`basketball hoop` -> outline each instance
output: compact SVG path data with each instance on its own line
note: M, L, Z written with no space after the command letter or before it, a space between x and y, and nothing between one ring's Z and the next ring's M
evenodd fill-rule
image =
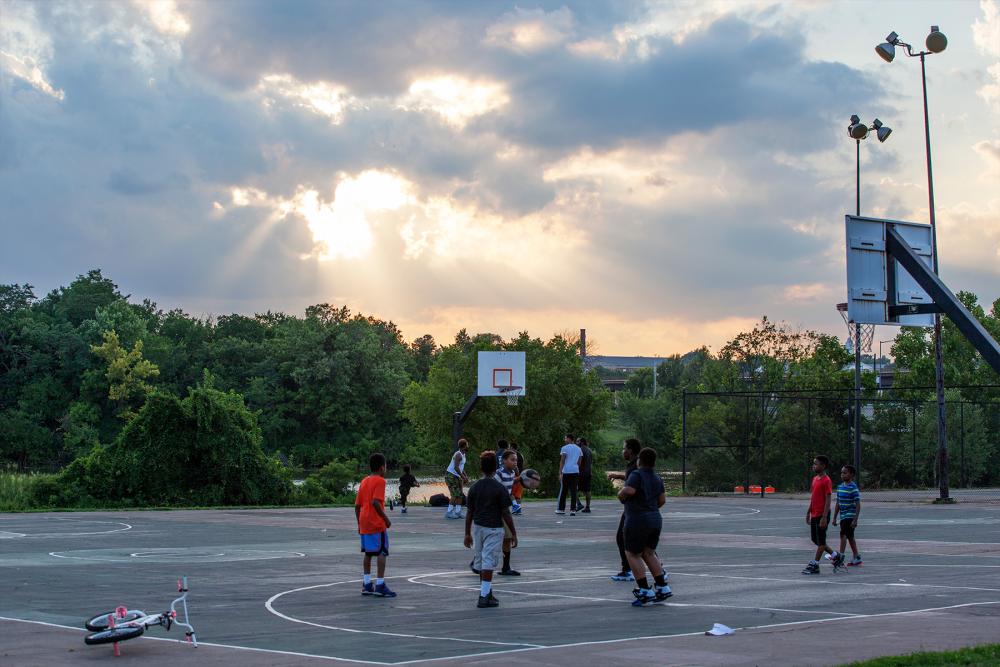
M861 332L860 341L861 349L863 353L871 353L874 337L876 325L862 323L860 327ZM853 350L856 343L855 338L855 328L854 323L849 320L847 303L838 303L836 307L848 329L848 339Z
M523 395L523 387L511 385L512 386L507 386L497 387L497 390L506 397L508 407L509 406L514 406L518 405L519 396Z

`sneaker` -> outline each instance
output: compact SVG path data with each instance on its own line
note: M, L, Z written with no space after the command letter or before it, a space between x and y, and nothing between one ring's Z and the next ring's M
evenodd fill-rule
M848 564L847 562L847 566L860 566L863 564L863 560L859 557L855 557Z
M404 507L400 509L402 515L407 513L407 508Z
M818 563L810 563L802 570L802 574L807 575L820 574L820 569Z
M492 594L492 592L487 596L479 596L477 608L489 608L498 607L500 603Z
M656 600L656 594L650 589L641 589L637 588L633 590L633 594L636 599L632 603L633 606L640 607L648 603Z
M576 514L576 512L575 511L571 511L570 514L570 516L575 516Z
M831 559L835 569L839 569L845 566L845 557L843 553L839 553L836 557Z
M499 573L500 575L509 576L521 576L520 572L510 568L505 568L507 569L502 569Z
M517 506L517 507L512 509L511 513L514 515L520 515L522 514L522 510L521 506Z
M581 513L591 513L591 509L589 507L585 507L582 511L581 509Z
M397 596L396 592L391 591L385 583L376 586L373 593L375 596L393 598Z
M469 565L470 570L475 574L478 575L482 572L474 567L474 561L471 561Z
M373 582L366 583L368 584L363 584L362 591L362 595L375 595L375 588Z
M564 515L566 514L565 510L560 510L556 509L554 513L558 515Z
M634 581L634 576L631 571L627 570L623 570L616 575L612 575L611 578L614 581Z
M673 594L669 586L665 585L663 586L655 586L655 601L661 601L673 596Z
M447 512L445 515L446 518L451 519L458 519L463 518L461 514L457 512Z

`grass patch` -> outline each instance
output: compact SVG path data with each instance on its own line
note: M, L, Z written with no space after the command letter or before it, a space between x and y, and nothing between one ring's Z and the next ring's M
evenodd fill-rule
M877 658L872 660L849 663L846 667L993 667L1000 666L1000 644L991 644L953 651L937 652L921 652L903 656Z
M37 505L36 497L36 486L40 483L50 482L56 475L49 473L29 473L25 474L12 472L0 472L0 512L23 511L36 509Z

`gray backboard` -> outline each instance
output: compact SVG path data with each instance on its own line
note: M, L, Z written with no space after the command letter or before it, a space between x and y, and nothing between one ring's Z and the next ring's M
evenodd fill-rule
M880 325L933 326L933 314L899 316L895 322L888 318L889 288L894 282L895 304L932 304L932 299L898 263L889 260L886 254L886 226L891 223L928 266L932 266L932 228L927 224L846 215L845 220L847 257L848 317L851 322Z

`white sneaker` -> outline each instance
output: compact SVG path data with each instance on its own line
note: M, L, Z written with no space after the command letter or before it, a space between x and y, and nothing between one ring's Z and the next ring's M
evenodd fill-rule
M557 510L559 509L555 510L555 514L560 515L564 515L567 513L563 510Z

